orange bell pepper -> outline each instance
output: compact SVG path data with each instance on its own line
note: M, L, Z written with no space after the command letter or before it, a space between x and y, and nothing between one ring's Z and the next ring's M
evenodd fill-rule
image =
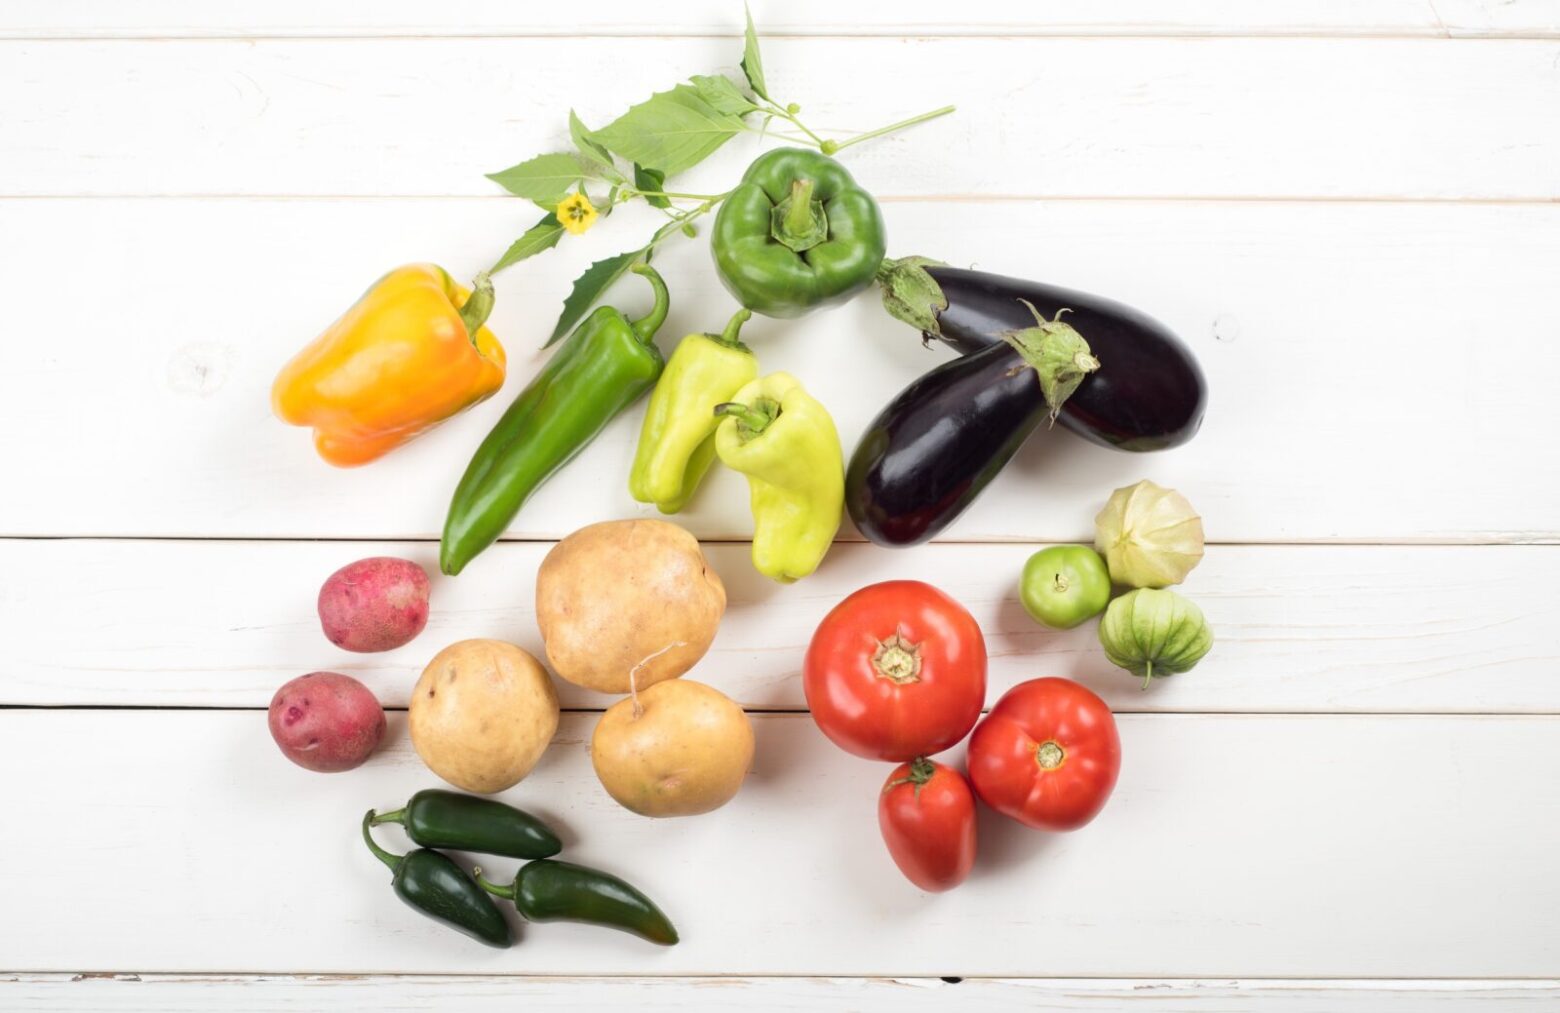
M351 308L283 367L271 388L274 413L288 424L313 427L317 452L329 464L346 468L370 462L496 392L504 382L506 359L500 342L483 324L492 306L492 287L485 275L477 277L475 294L454 282L445 270L432 264L414 264L395 269L375 283Z

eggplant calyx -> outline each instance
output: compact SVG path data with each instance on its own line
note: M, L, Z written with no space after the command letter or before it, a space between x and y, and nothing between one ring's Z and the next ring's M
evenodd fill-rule
M1100 368L1100 363L1081 334L1070 325L1060 320L1061 314L1069 311L1063 307L1049 322L1028 300L1019 299L1036 318L1036 327L1004 332L998 336L1015 350L1025 363L1019 369L1031 368L1036 372L1053 423L1064 404L1088 375Z
M896 259L886 259L880 264L875 277L882 291L883 305L890 315L922 332L923 336L940 337L939 314L948 307L948 301L939 284L928 271L927 267L946 266L941 262L918 255Z

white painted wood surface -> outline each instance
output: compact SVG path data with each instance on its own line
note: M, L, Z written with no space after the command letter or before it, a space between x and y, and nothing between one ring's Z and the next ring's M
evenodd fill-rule
M984 812L980 862L971 879L954 893L926 896L906 882L883 853L873 803L889 768L833 749L806 715L755 715L755 766L740 795L713 817L650 821L618 807L593 780L586 745L596 714L565 714L553 746L523 785L502 795L556 822L568 857L630 877L674 917L683 941L670 949L585 925L530 925L510 951L484 949L405 908L357 834L361 813L437 783L412 752L399 713L375 762L347 775L319 776L292 766L273 749L260 711L0 712L0 769L28 771L8 786L7 817L23 828L68 827L64 834L15 833L0 864L0 895L7 898L7 963L38 971L119 970L627 974L1072 976L1417 976L1430 964L1448 978L1539 975L1557 960L1552 913L1560 903L1560 880L1549 873L1560 841L1560 797L1552 789L1560 752L1560 717L1123 715L1123 767L1111 804L1091 826L1070 835L1044 835ZM513 863L483 861L490 874L509 875Z
M560 738L535 776L508 795L559 821L573 856L629 874L667 904L687 941L669 952L573 926L533 926L508 954L477 949L402 909L355 836L354 814L430 784L393 713L391 747L357 773L314 777L276 756L260 710L283 679L316 667L354 671L394 707L430 653L457 636L502 635L535 650L530 583L547 543L583 521L638 513L620 487L639 419L635 409L535 499L498 549L437 589L431 629L411 646L375 659L342 654L317 635L312 593L330 568L373 551L430 561L449 490L472 445L542 360L534 352L572 278L589 260L624 249L649 223L629 212L500 279L495 326L511 351L510 385L492 402L368 470L331 472L267 412L274 368L390 263L432 258L465 275L487 264L537 213L495 191L480 174L561 143L567 106L597 124L683 73L736 69L739 5L717 0L559 8L494 0L234 3L15 0L0 6L0 378L0 639L0 768L10 773L0 876L0 1008L11 1010L454 1008L1418 1010L1549 1009L1560 1003L1557 885L1560 636L1551 620L1560 466L1552 449L1560 350L1552 294L1560 259L1560 4L1553 0L1175 1L755 2L773 89L827 131L862 128L955 100L957 116L848 152L851 169L884 199L892 248L1103 292L1148 310L1189 339L1214 392L1205 433L1181 451L1141 458L1094 450L1064 432L1039 436L943 543L900 554L848 543L808 583L775 589L745 568L745 493L736 477L719 473L683 522L705 539L734 601L713 652L695 674L762 712L754 777L720 814L670 823L635 819L604 797L582 750L602 699L567 688ZM870 801L885 770L833 751L799 712L798 657L816 619L846 590L889 575L931 578L972 606L993 646L992 694L1031 674L1074 674L1119 710L1128 759L1115 802L1085 832L1049 839L985 814L976 878L941 899L917 894L881 854ZM1012 601L1015 570L1038 542L1082 539L1108 490L1145 476L1183 488L1204 512L1214 546L1187 586L1217 626L1219 645L1197 671L1140 692L1094 651L1092 630L1045 634ZM865 299L794 325L749 325L767 367L797 371L834 411L848 443L887 396L940 358ZM701 239L666 251L675 307L662 344L729 315ZM688 190L723 190L758 146L743 140L679 181Z
M942 1013L953 1008L985 1013L1091 1013L1138 1008L1182 1013L1247 1013L1254 1009L1282 1013L1460 1013L1476 1002L1480 1013L1534 1013L1560 1001L1560 983L1534 980L1186 980L1035 979L845 978L632 977L554 978L449 975L431 976L58 975L32 974L0 978L0 999L30 1009L89 1008L110 1013L192 1013L293 1010L311 1013L372 1009L411 1011L459 1009L463 1013L544 1013L621 1008L643 1013L745 1009L792 1013L847 1009L855 1013Z
M1148 477L1183 490L1203 513L1214 541L1552 541L1560 537L1560 458L1552 450L1560 339L1550 293L1560 267L1560 207L1326 203L1086 202L916 202L886 206L892 249L1110 294L1154 313L1190 342L1209 374L1210 404L1203 433L1175 452L1137 456L1094 447L1062 430L1036 435L983 499L943 535L951 540L1080 540L1092 535L1092 519L1111 489ZM619 218L501 277L493 325L512 353L505 393L365 469L333 470L314 458L307 432L274 423L266 406L275 370L389 264L433 258L466 275L491 262L536 211L518 201L48 200L0 201L0 276L28 295L12 311L17 334L58 332L60 278L92 278L71 292L66 343L0 342L0 399L31 424L0 429L0 456L48 494L0 498L0 534L46 535L437 538L453 487L473 447L544 360L537 352L576 273L593 259L628 247L636 225ZM767 368L795 371L832 410L848 447L890 396L950 352L928 351L870 295L794 324L755 319L745 332ZM655 513L627 496L626 481L642 410L634 407L533 498L510 529L513 537L556 538L589 519ZM661 343L724 323L735 305L713 276L703 238L670 246L661 258L675 301ZM702 537L749 538L745 482L720 469L680 521ZM649 304L645 283L629 277L611 299L631 311Z
M838 546L815 576L793 588L780 589L751 570L746 544L712 544L705 549L731 600L715 644L690 677L714 683L745 706L771 710L804 710L799 665L812 630L836 601L866 582L904 578L928 580L967 604L985 632L991 660L988 698L1039 674L1081 679L1121 712L1319 712L1560 713L1552 681L1560 641L1551 600L1560 547L1219 546L1212 549L1182 589L1201 605L1218 634L1218 648L1190 675L1158 682L1148 691L1102 658L1094 623L1063 633L1037 627L1017 601L1018 574L1035 545L934 545L893 553L862 544ZM320 636L312 593L328 574L351 560L378 553L412 558L436 573L437 546L430 543L29 540L0 542L0 572L8 575L0 607L8 618L7 662L0 670L0 704L265 707L281 682L318 668L347 672L363 680L387 706L403 707L422 667L445 644L475 635L509 640L542 657L533 606L534 574L550 543L503 543L456 580L435 576L430 627L408 646L376 656L335 649ZM601 708L615 699L559 682L564 707Z
M1560 97L1555 40L1492 40L1476 45L1417 39L820 38L773 39L763 50L772 95L802 104L810 127L823 132L863 131L954 102L959 114L851 150L848 162L862 181L884 196L1239 197L1546 199L1560 182L1560 120L1550 115ZM6 123L4 195L493 195L502 192L482 175L567 143L568 108L596 127L691 72L736 72L741 46L725 37L188 41L171 50L162 40L0 41L0 120ZM757 149L753 141L678 177L688 192L723 192Z

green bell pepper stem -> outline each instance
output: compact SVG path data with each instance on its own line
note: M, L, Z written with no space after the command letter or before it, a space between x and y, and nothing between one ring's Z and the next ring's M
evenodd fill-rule
M494 288L488 272L484 271L474 277L471 294L460 309L459 314L471 340L475 344L478 332L490 315L495 301Z
M362 827L363 838L370 851L393 872L398 872L406 856L397 856L383 849L374 841L370 830L371 826L376 825L376 810L370 809L363 818Z
M654 294L654 303L651 310L643 317L631 323L632 330L644 344L651 344L657 331L664 322L669 308L669 294L663 279L652 267L645 263L634 264L630 270L650 281Z

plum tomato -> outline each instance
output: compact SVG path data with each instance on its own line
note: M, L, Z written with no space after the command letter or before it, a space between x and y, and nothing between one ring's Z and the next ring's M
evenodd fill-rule
M911 763L898 765L889 776L879 796L878 812L880 829L891 856L905 877L918 887L929 892L944 892L962 883L972 868L976 853L976 825L974 797L964 775L945 765L921 757Z

